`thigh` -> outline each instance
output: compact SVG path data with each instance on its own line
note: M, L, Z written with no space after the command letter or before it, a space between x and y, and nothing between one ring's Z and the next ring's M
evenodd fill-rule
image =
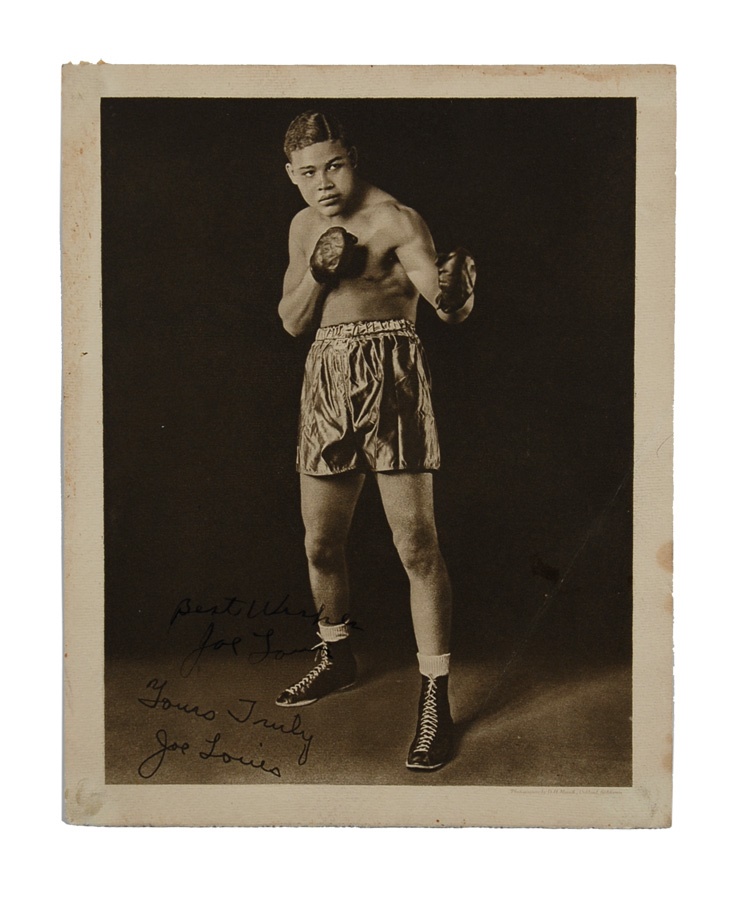
M348 532L356 505L362 489L365 477L363 473L350 472L332 476L315 476L300 474L301 494L301 512L307 534L328 540L343 539Z
M394 473L377 473L377 481L386 517L393 534L410 534L424 538L436 536L433 494L433 477L431 472L396 472Z

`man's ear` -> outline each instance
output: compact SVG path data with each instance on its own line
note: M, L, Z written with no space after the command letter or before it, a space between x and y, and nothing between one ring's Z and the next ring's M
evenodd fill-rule
M352 167L352 168L356 168L358 163L358 153L356 147L351 147L348 152L348 154Z
M295 185L296 181L293 169L289 161L285 166L286 171L292 183Z

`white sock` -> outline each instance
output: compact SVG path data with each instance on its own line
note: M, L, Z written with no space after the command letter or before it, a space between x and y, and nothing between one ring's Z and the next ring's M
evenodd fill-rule
M435 656L422 654L418 652L417 654L419 669L420 673L425 676L434 678L448 675L449 671L450 653Z
M348 622L344 622L339 624L333 625L323 623L319 623L318 632L321 639L327 643L334 643L349 637L350 632Z

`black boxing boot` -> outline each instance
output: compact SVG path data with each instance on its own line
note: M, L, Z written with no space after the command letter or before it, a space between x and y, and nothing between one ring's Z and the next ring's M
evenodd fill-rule
M418 712L418 719L415 737L409 749L406 765L409 769L426 770L434 770L443 766L451 756L453 723L450 711L448 696L448 675L435 677L423 675Z
M276 700L276 705L284 707L306 706L313 703L329 694L347 689L355 683L357 674L356 663L351 647L349 638L333 642L322 642L312 649L318 650L316 657L316 665L299 681L281 693Z

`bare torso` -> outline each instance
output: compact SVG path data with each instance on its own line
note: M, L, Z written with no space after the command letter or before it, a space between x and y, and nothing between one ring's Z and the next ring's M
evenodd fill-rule
M342 278L336 287L329 291L323 306L320 325L332 325L347 322L402 318L415 322L419 294L394 251L401 238L396 226L399 215L405 208L386 192L370 186L357 210L349 215L331 219L324 224L324 218L313 210L306 210L303 225L303 249L309 255L323 231L330 225L341 225L358 238L353 264L348 277Z

